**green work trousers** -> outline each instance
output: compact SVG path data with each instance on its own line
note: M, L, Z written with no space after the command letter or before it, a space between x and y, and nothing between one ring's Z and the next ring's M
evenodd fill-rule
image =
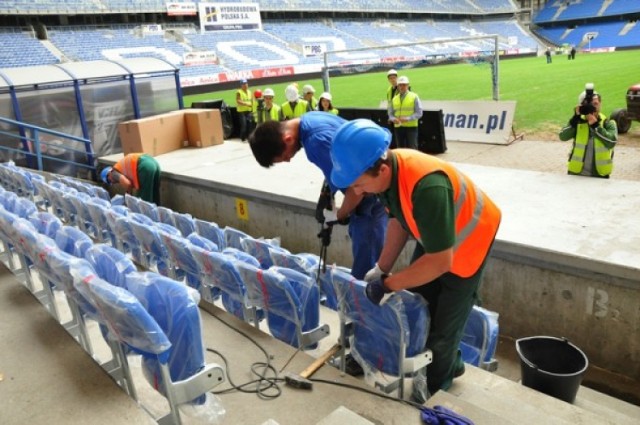
M160 175L161 171L158 162L152 157L147 155L143 155L139 158L137 167L139 188L136 194L139 197L143 200L160 205Z
M459 346L467 320L473 306L479 299L478 291L485 262L472 277L463 278L451 273L446 273L433 281L410 290L423 296L427 300L431 321L426 346L433 354L433 362L427 366L427 384L431 396L440 389L445 390L451 386L454 374L457 370L463 366ZM413 255L412 262L424 254L421 244L417 244Z

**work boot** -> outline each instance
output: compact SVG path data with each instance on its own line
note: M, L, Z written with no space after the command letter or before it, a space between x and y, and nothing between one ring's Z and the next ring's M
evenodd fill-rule
M454 372L454 378L457 378L461 376L465 373L465 366L463 362L458 365L457 366Z
M351 376L357 377L364 375L364 370L351 354L347 354L345 357L345 372Z

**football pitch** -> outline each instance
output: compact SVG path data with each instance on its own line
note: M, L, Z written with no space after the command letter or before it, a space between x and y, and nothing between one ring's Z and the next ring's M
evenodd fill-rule
M514 126L518 132L534 133L544 131L556 132L567 122L577 101L577 97L584 89L585 83L594 83L595 89L602 97L602 112L609 116L614 109L626 107L625 94L630 85L640 83L640 49L607 53L577 54L575 60L568 60L566 55L555 55L551 64L547 64L544 56L512 59L501 59L499 63L499 100L513 100L517 101ZM492 100L491 69L488 63L468 64L442 65L400 70L399 75L409 76L411 89L423 100ZM388 85L385 72L332 77L330 81L333 104L336 108L347 107L377 108L385 98ZM235 105L235 89L185 97L185 107L190 107L192 101L211 99L223 99L228 105ZM289 82L270 86L276 93L275 101L279 104L285 102L284 91ZM304 84L312 84L316 90L316 98L323 91L321 79L296 81L301 89ZM257 81L249 81L250 89L266 89Z

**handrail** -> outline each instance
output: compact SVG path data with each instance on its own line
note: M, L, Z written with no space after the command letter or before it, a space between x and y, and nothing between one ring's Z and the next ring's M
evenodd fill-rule
M20 148L12 148L4 143L0 143L0 151L6 151L24 155L27 159L27 166L44 172L43 159L45 159L63 164L70 164L88 171L95 181L96 175L96 161L91 140L69 134L6 118L0 116L0 136L5 136L17 140ZM47 154L50 149L67 151L72 155L78 153L86 157L86 163L61 158ZM83 149L59 143L59 140L82 144ZM13 131L7 129L7 124L11 128L16 127ZM54 136L57 143L49 141ZM33 167L33 158L36 162L37 167Z

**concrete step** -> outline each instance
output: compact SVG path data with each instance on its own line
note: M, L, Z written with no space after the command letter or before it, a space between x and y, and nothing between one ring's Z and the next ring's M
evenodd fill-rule
M454 407L464 402L468 411L470 405L482 410L475 412L479 415L480 421L473 416L477 423L497 423L484 420L484 411L494 415L507 423L532 424L542 423L547 424L626 424L630 425L639 423L640 408L581 386L574 404L570 404L489 372L467 365L467 372L455 381L447 393L456 399L449 400L456 411L463 412Z

